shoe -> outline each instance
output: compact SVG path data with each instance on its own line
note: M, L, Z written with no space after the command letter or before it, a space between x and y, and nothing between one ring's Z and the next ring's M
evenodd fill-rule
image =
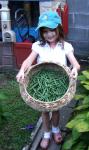
M60 144L61 143L63 139L62 138L61 132L57 132L59 133L53 133L53 138L56 143L56 144Z
M48 147L50 142L50 138L43 138L41 141L40 146L42 149L47 150Z

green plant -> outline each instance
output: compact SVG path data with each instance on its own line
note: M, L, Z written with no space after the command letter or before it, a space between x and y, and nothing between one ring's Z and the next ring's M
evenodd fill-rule
M2 106L0 103L0 125L1 125L3 117L3 113Z
M4 120L5 120L5 116L2 106L1 100L3 100L7 97L3 94L5 93L0 93L0 128L1 126L2 125Z
M67 123L66 127L70 129L71 131L71 133L67 136L67 140L66 138L65 141L62 147L63 150L89 150L89 70L85 70L87 71L82 71L81 75L78 78L80 82L78 87L78 91L76 95L75 94L75 99L79 102L78 105L79 106L76 106L74 110L74 114L71 120Z
M24 102L21 98L21 97L18 84L15 79L15 78L14 74L13 76L8 74L8 77L7 74L0 74L0 110L0 146L0 150L19 150L27 144L29 144L30 140L30 135L32 131L33 130L22 130L25 126L30 125L30 124L35 125L38 119L40 114L36 111L32 109L24 103ZM2 79L4 81L4 85L2 81ZM5 119L2 118L4 117Z

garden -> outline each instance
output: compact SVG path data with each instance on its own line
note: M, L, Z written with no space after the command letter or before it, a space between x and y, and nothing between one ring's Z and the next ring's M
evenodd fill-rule
M8 71L3 72L5 71L0 72L0 149L3 150L19 150L23 148L26 145L30 143L31 139L30 139L32 131L33 131L39 118L40 114L38 111L34 110L25 104L25 103L22 99L20 94L18 82L17 84L16 79L16 72L10 71L6 70ZM87 69L84 67L83 71L81 71L78 77L77 91L75 97L76 105L69 121L66 125L66 126L68 130L67 134L64 139L62 145L62 150L89 150L89 67L87 67Z

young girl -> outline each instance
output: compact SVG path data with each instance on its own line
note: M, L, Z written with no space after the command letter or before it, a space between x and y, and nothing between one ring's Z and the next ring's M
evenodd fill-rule
M51 11L46 11L48 12L44 12L39 18L39 21L37 29L39 29L40 35L40 40L32 44L32 51L30 55L28 57L23 63L19 72L16 77L18 82L23 82L24 80L24 72L32 65L33 61L37 58L37 63L45 62L49 62L60 63L63 65L67 65L67 57L72 67L73 65L70 76L74 77L75 79L77 76L77 72L80 68L80 66L77 61L73 53L73 48L71 44L65 41L64 40L64 35L61 23L61 19L57 12ZM59 120L60 118L59 111L53 111L52 114L52 118L50 123L50 117L48 112L43 112L42 115L44 131L44 134L41 142L40 145L43 149L47 149L48 146L50 141L51 135L51 129L52 131L53 137L55 142L57 143L61 143L62 139L62 136L59 127ZM53 123L52 124L52 125L49 124Z

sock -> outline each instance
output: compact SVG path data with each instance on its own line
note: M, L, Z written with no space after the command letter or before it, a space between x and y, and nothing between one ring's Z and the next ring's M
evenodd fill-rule
M44 138L50 138L51 134L50 132L44 132Z
M55 133L59 133L60 131L59 127L58 126L56 127L52 126L52 132Z

